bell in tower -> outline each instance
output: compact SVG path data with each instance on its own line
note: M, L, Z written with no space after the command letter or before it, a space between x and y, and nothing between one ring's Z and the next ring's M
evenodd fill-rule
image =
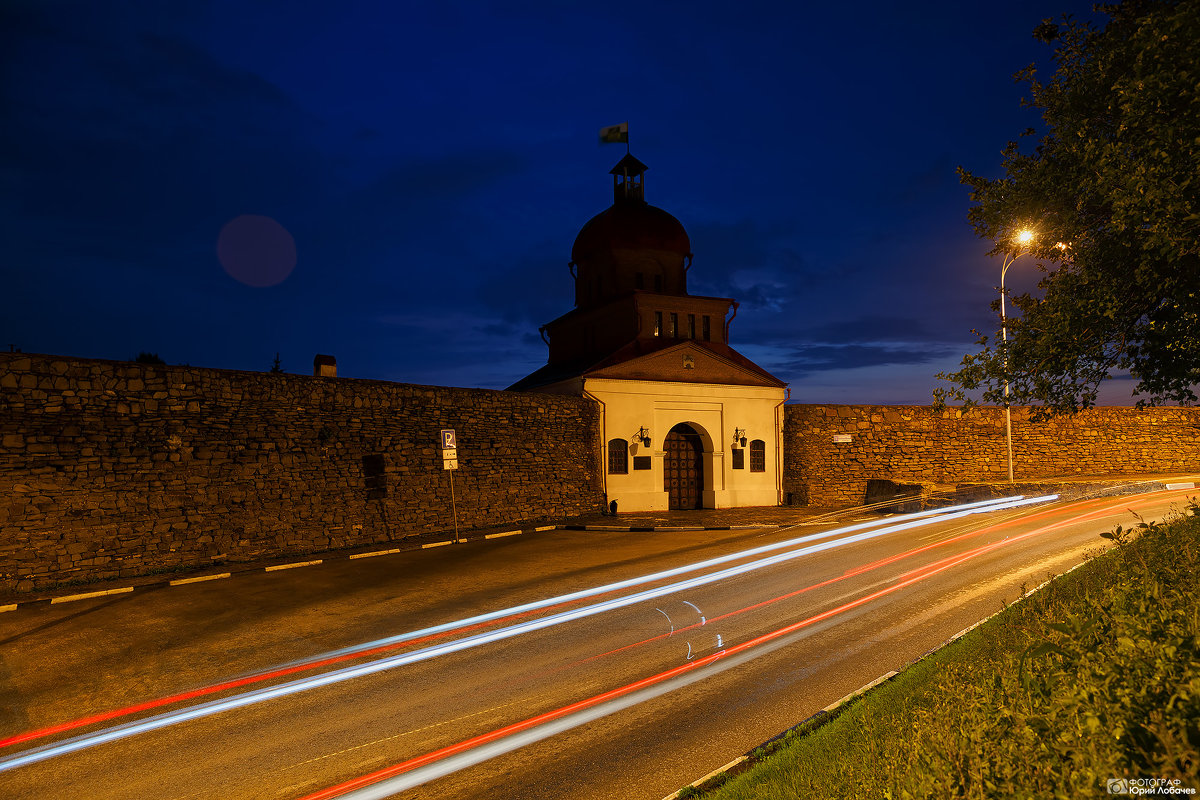
M645 202L644 197L643 176L648 167L630 154L626 154L610 172L614 177L614 203L633 202Z

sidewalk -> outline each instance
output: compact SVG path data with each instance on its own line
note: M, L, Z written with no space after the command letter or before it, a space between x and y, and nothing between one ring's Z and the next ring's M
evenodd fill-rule
M684 528L717 530L735 528L773 527L792 525L837 511L833 508L820 508L808 506L765 506L722 509L699 509L626 513L589 515L558 526L568 530L610 530L614 528L647 531Z

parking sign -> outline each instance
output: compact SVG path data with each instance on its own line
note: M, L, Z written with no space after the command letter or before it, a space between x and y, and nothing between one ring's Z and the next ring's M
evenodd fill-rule
M441 446L443 450L451 450L456 449L456 437L454 429L443 429L441 432Z

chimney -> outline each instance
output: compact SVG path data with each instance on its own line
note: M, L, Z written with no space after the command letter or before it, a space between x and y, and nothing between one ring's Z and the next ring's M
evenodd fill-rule
M313 364L313 375L317 377L337 377L337 373L336 358L331 355L317 354L314 359Z

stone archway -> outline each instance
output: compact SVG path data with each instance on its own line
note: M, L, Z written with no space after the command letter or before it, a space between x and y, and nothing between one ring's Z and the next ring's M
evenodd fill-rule
M700 433L689 424L681 423L672 428L664 440L664 490L668 493L670 510L701 508L702 504L704 484L703 439Z

